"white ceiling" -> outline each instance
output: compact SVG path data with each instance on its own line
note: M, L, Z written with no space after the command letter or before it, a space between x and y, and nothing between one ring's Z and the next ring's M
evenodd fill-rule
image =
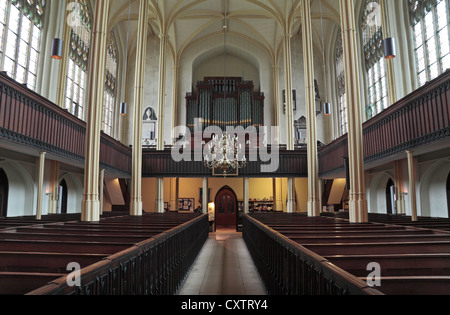
M172 60L178 62L186 51L197 44L207 46L208 41L219 36L223 39L223 27L226 23L228 29L227 36L232 36L235 40L252 43L251 47L259 47L266 52L272 61L278 63L282 52L282 42L284 33L294 35L301 32L300 0L149 0L150 8L149 33L158 35L166 33L169 37L169 46ZM339 0L311 0L314 47L317 53L322 53L322 33L327 44L330 28L339 23ZM139 0L115 0L111 2L109 25L110 29L118 27L123 34L127 33L128 19L130 15L130 51L134 51L139 5Z

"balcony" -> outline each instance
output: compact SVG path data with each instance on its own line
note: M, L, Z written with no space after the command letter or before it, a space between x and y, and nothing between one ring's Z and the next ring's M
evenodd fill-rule
M0 77L0 138L2 142L2 147L36 156L39 151L46 151L51 158L65 163L84 168L86 125L84 121L78 119L63 109L19 83L13 80L1 72ZM102 167L120 177L129 177L131 173L131 150L102 132L100 148L100 163Z

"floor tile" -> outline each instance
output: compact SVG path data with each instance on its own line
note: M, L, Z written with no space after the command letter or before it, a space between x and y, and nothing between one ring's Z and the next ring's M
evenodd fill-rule
M215 233L211 233L190 271L178 294L181 295L266 295L265 290L240 232L237 232L230 229L219 229Z

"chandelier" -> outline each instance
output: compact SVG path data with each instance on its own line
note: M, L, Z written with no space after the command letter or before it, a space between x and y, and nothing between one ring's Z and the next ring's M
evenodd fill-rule
M245 154L241 154L242 147L239 143L238 138L235 134L233 138L224 132L221 137L214 135L212 139L205 147L207 151L204 157L204 165L213 170L213 174L226 176L231 175L238 176L238 169L245 167L247 163Z

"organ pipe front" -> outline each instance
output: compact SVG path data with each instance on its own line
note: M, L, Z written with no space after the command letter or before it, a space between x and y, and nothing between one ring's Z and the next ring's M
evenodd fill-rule
M186 118L187 127L194 133L195 127L195 120L198 119L202 122L202 131L209 126L219 126L224 132L229 127L234 127L241 126L245 128L251 126L258 127L264 125L264 102L265 98L263 93L254 92L254 86L252 81L244 81L240 78L232 77L226 78L207 77L202 81L197 83L197 93L187 93L186 98L187 113Z

